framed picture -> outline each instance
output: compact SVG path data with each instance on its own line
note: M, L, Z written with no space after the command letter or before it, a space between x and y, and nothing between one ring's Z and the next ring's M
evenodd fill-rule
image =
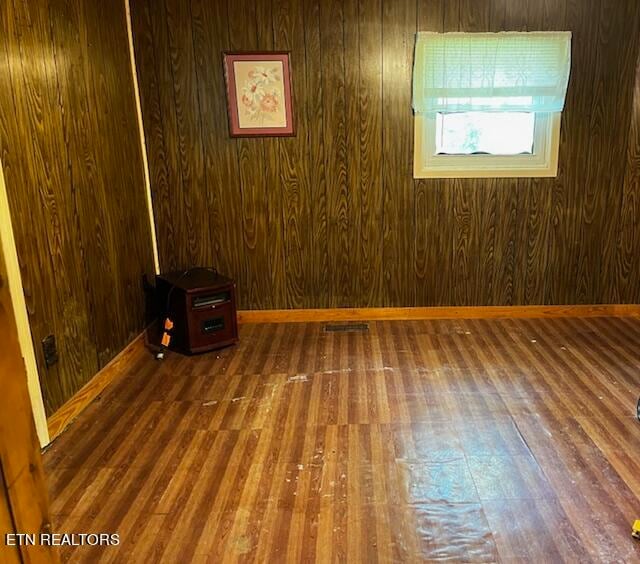
M291 76L288 52L225 52L223 56L228 109L230 136L235 137L272 136L295 136L293 118Z

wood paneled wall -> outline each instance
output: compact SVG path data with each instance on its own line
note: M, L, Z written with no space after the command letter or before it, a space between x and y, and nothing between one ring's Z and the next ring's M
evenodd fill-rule
M143 172L128 44L124 2L84 2L80 0L1 1L0 5L0 160L3 165L25 293L46 408L50 415L130 341L144 327L142 273L153 271L151 238L145 199ZM43 358L41 340L50 333L56 337L60 361L47 370Z
M371 0L133 0L133 24L162 268L171 269L210 263L237 279L242 308L363 306L556 304L630 302L640 301L638 202L638 93L634 102L634 80L638 51L640 7L636 0ZM562 128L559 176L554 179L413 180L412 175L412 142L411 81L414 35L417 30L453 31L520 30L570 30L574 33L572 76ZM291 50L297 137L284 139L229 139L221 55L224 50Z

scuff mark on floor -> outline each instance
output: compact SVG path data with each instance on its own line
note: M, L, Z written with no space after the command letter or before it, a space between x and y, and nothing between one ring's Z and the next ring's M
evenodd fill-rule
M296 382L304 382L308 381L308 379L307 374L297 374L299 375L290 376L288 377L287 382L293 383Z

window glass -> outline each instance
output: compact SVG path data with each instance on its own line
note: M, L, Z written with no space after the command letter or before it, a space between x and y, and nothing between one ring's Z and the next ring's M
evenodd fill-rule
M438 113L436 123L436 154L464 155L479 154L502 155L510 155L533 154L535 114L524 112L457 112L453 113Z

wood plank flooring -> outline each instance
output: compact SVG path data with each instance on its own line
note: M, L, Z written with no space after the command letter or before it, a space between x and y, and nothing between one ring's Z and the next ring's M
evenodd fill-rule
M63 547L62 558L74 562L416 562L438 560L482 562L631 562L640 560L640 544L630 537L631 522L640 517L640 425L633 416L640 389L640 318L388 321L371 323L369 332L325 333L322 324L242 325L239 347L191 358L171 354L161 365L145 354L133 359L130 372L93 403L44 455L55 525L58 532L119 532L119 547Z

